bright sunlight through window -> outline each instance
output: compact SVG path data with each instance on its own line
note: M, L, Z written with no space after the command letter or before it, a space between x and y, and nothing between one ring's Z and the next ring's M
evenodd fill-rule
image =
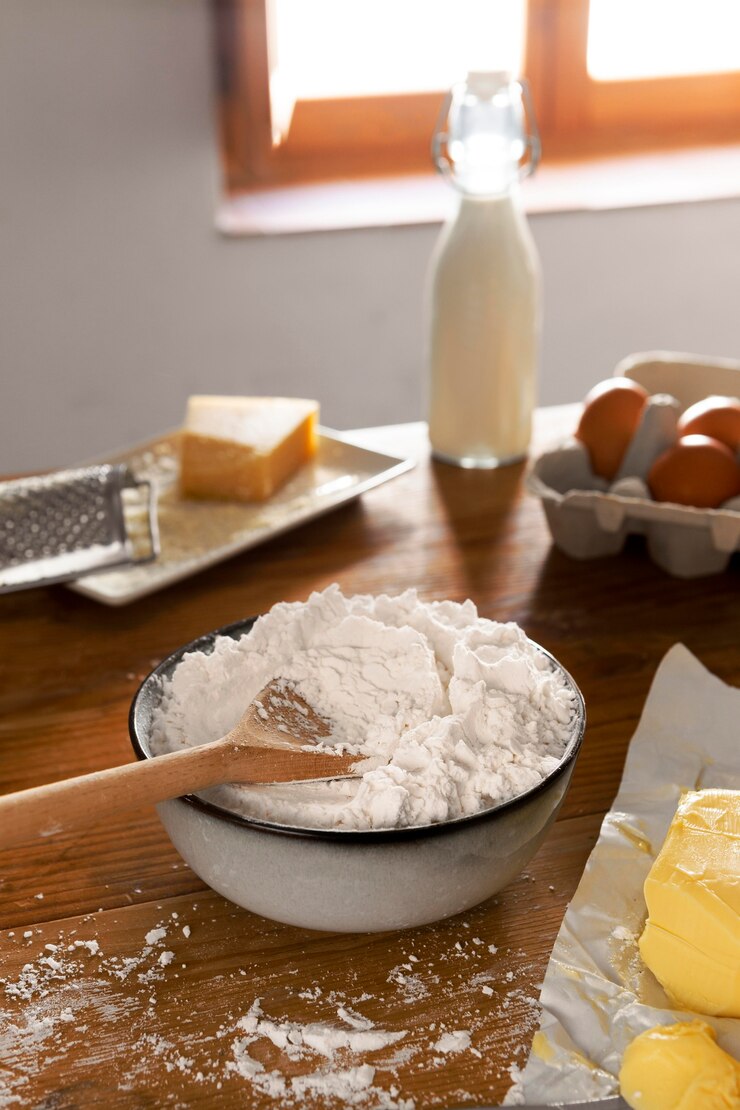
M740 70L740 0L590 0L587 63L589 76L597 80L616 80L715 73Z
M471 70L507 70L520 73L523 54L526 0L309 0L275 0L277 55L281 75L296 100L306 100L444 90Z

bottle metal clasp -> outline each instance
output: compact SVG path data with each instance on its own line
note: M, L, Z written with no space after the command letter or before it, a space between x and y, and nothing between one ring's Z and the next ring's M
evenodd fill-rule
M517 180L521 182L536 171L541 155L541 143L534 113L529 84L525 79L515 79L509 84L508 89L515 88L519 90L526 125L522 130L522 153L518 161ZM450 134L448 128L449 118L454 99L466 88L466 83L462 82L453 86L444 98L431 142L431 153L433 162L437 170L458 190L465 193L467 191L456 178L454 162L449 153Z

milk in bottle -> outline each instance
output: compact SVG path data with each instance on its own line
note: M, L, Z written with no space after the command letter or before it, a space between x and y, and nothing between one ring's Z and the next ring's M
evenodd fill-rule
M527 454L536 390L540 276L537 254L518 196L520 178L535 166L540 148L535 133L524 133L523 84L502 73L471 73L464 84L453 88L443 111L448 131L435 134L435 160L459 193L455 214L443 229L431 259L427 293L430 374L429 431L434 457L465 467L492 468L519 460ZM520 165L529 152L529 162Z

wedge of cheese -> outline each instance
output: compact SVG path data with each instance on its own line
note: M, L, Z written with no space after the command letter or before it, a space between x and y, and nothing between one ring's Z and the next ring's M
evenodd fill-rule
M688 792L682 796L662 847L646 879L644 889L649 917L639 942L641 957L677 1005L705 1014L740 1018L740 790L709 789Z
M180 490L184 497L252 502L266 500L315 454L319 404L313 400L285 398L224 396L193 396L189 399L181 440Z

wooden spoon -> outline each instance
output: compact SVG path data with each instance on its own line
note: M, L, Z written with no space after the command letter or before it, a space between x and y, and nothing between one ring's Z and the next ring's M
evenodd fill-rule
M229 782L267 784L354 777L351 770L358 756L311 751L307 746L331 735L331 725L288 685L275 679L253 700L235 727L218 741L33 788L0 796L0 849L22 841L93 823L117 812L148 803L154 803Z

